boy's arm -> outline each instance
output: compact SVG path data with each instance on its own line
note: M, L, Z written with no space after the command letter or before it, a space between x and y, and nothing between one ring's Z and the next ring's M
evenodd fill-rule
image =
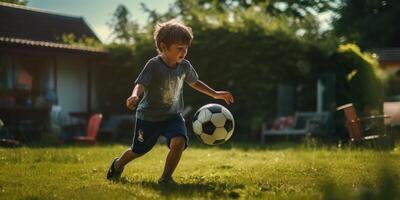
M215 99L221 99L225 101L228 105L234 102L234 99L231 93L227 91L216 91L201 81L199 80L194 83L190 85L190 86L198 91L203 93Z
M135 110L138 102L140 98L140 97L144 91L144 85L140 84L136 84L133 90L131 95L126 101L126 105L129 109L134 110Z

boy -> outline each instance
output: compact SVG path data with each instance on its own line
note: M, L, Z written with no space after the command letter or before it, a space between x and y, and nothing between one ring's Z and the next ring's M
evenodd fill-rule
M176 20L169 21L156 25L154 33L154 38L159 55L149 60L138 77L135 82L135 86L130 97L126 101L126 106L132 110L136 110L136 123L132 146L128 149L118 158L114 159L107 174L107 179L114 179L119 178L126 164L150 151L156 143L159 136L162 135L166 137L168 146L170 150L167 156L163 173L158 183L176 183L171 177L180 160L183 150L188 146L188 139L187 130L183 118L181 114L183 110L183 82L187 83L193 88L215 99L222 99L228 104L233 103L233 97L230 92L224 91L216 91L200 81L196 72L188 60L183 59L187 53L188 48L191 43L193 36L191 29ZM138 104L141 94L144 94L139 104Z

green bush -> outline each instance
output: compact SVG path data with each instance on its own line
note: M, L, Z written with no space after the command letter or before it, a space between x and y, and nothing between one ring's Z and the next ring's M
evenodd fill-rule
M375 113L382 113L384 97L383 81L379 77L380 71L378 62L371 54L361 51L356 44L347 44L339 46L338 53L342 59L335 61L340 63L340 68L338 71L339 81L344 82L345 88L336 88L339 91L348 93L344 96L339 96L338 101L345 103L352 102L360 109L367 113L364 114Z
M370 55L361 52L356 45L349 45L339 46L338 38L328 34L318 34L313 28L316 22L312 21L295 23L288 18L270 16L266 13L257 13L251 8L234 11L234 21L230 21L227 13L203 13L199 10L187 9L182 17L186 24L192 27L195 37L187 56L199 74L200 79L216 90L227 90L232 92L235 98L235 103L227 108L232 111L236 121L237 136L257 138L261 122L275 117L277 104L276 99L276 90L278 83L286 83L301 84L307 86L299 93L296 109L307 110L315 110L315 85L319 74L326 73L334 73L336 78L336 101L338 105L345 103L354 102L359 108L366 107L380 111L382 106L382 93L380 89L381 85L377 75L377 65ZM155 45L152 36L153 27L151 23L145 29L136 33L134 44L112 44L107 47L110 53L110 65L102 70L100 81L104 88L101 99L110 111L126 111L124 106L125 100L131 93L135 79L148 59L156 55ZM191 89L185 88L185 103L192 106L196 109L205 104L213 102L225 104L221 101L216 101ZM174 14L169 13L157 19L163 19ZM298 30L304 30L306 34L299 34Z

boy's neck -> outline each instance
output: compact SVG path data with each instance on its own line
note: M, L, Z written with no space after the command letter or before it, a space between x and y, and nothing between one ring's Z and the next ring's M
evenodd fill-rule
M177 64L176 62L168 60L166 56L163 54L161 54L161 56L162 60L166 63L164 64L168 64L166 65L171 68L175 68Z

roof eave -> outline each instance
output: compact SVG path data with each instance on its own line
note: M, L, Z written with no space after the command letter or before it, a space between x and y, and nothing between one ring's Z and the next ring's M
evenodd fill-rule
M369 51L376 53L378 56L380 61L400 61L400 48L374 48L376 49L372 49Z
M50 48L61 49L71 50L87 52L92 53L105 54L109 52L105 50L100 48L90 47L81 46L75 45L58 43L43 41L30 40L28 39L16 38L4 37L0 36L0 43L23 45L25 46L40 47Z

